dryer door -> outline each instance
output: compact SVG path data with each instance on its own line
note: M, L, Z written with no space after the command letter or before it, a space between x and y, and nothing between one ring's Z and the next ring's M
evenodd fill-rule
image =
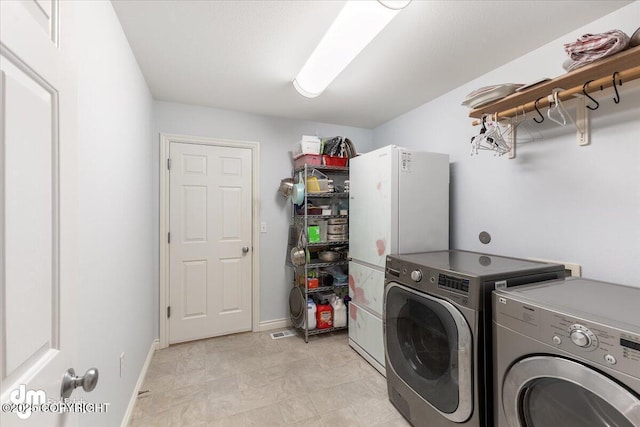
M456 422L464 422L471 416L473 408L472 353L472 338L471 331L463 315L448 301L418 292L393 282L387 285L385 296L385 349L388 369L392 369L395 374L427 402L449 420Z
M506 374L504 380L502 399L505 416L510 427L546 427L551 426L574 427L610 427L629 427L640 426L640 397L598 371L575 361L552 356L534 356L522 360L514 364Z

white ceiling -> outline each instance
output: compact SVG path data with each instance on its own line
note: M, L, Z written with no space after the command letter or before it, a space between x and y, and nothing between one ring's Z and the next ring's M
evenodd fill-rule
M297 93L291 82L342 7L345 1L328 0L299 1L174 1L164 0L114 1L113 5L154 98L158 100L206 106L260 114L369 128L374 128L454 88L627 4L632 1L435 1L413 0L319 97L308 100Z

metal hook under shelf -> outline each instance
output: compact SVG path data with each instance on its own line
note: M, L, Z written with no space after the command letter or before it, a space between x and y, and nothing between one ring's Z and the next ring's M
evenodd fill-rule
M590 80L583 84L582 88L582 92L584 96L588 98L594 103L595 103L595 107L588 105L585 107L593 111L597 110L599 107L599 102L593 98L586 92L586 88L589 84L590 83L594 81L595 80ZM602 87L601 85L601 89L602 91Z
M612 83L615 93L615 97L613 98L614 102L614 103L618 104L620 102L620 98L616 84L616 74L619 74L619 72L617 71L613 73L612 78ZM619 82L619 86L622 86L622 79L620 79Z
M540 124L541 123L544 121L544 117L541 113L537 105L541 98L542 99L545 97L541 97L535 100L534 105L536 111L540 117L540 120L534 117L533 119L535 122Z

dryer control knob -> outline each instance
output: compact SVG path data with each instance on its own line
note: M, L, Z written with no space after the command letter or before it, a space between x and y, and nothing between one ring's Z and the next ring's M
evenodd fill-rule
M416 282L420 282L422 278L422 272L419 270L415 270L413 271L412 271L410 276L413 281Z
M584 332L580 330L573 330L570 335L572 342L576 345L580 347L589 347L591 343L591 340L589 336Z
M585 349L591 351L595 350L598 346L598 340L595 334L587 327L581 324L572 324L568 330L570 339L575 345Z

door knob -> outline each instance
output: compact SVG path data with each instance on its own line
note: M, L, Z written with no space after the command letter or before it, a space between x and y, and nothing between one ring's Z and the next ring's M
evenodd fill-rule
M242 249L243 254L244 253L248 253L249 252L249 248L248 246L244 246Z
M61 390L61 397L64 399L69 398L74 389L80 386L87 392L94 390L97 384L99 374L97 368L91 368L87 370L84 376L80 377L76 375L73 368L70 368L64 373Z

